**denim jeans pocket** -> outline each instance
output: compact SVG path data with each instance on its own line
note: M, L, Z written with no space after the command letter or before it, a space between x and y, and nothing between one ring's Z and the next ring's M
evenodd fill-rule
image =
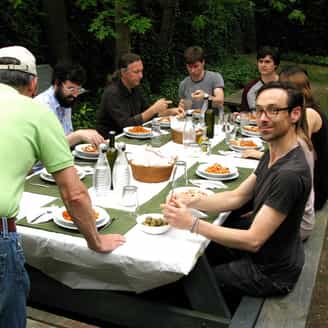
M2 252L1 254L0 252L0 293L3 285L3 282L7 268L7 253Z

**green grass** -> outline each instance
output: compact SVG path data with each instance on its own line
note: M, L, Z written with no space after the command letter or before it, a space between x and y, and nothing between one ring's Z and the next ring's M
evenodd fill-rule
M280 68L288 65L298 65L307 70L310 78L311 85L315 99L319 103L322 110L328 114L328 67L325 66L297 63L290 61L281 61ZM256 54L251 54L249 55L245 55L245 58L255 65L256 65Z

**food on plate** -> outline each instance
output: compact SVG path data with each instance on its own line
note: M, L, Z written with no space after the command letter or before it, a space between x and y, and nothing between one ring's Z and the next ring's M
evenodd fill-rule
M65 220L69 221L73 221L73 219L66 210L62 212L62 215ZM99 217L99 213L94 210L93 209L94 214L93 217L96 221Z
M98 151L98 149L96 145L88 145L83 147L82 146L82 150L85 152L90 153L97 153Z
M206 173L217 174L228 174L230 173L230 169L227 167L225 167L218 163L214 163L214 164L206 168L205 171Z
M194 109L193 112L195 114L200 114L201 110L200 108L196 108L198 109Z
M254 133L259 133L259 127L257 126L256 126L247 125L243 126L243 129L246 131Z
M170 119L171 120L169 116L162 116L164 117L159 117L159 122L162 123L170 123Z
M177 198L183 201L188 203L196 199L207 197L208 195L207 193L197 188L192 188L182 191L178 191L177 189L174 193Z
M167 225L169 224L162 218L156 218L149 216L145 218L145 220L141 223L144 225L151 227L157 227Z
M256 147L258 146L253 140L249 139L241 139L235 140L237 139L233 139L229 141L230 144L234 146L243 147Z
M148 129L143 127L144 126L135 126L133 127L128 129L128 132L138 134L144 134L149 133L152 131Z
M250 113L249 116L249 120L254 121L256 120L256 114L254 113Z

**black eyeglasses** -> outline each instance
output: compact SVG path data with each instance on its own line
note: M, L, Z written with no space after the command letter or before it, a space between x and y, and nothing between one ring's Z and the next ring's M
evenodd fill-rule
M280 111L288 111L292 108L290 107L288 107L280 108L274 105L270 105L265 108L261 106L256 106L255 110L255 114L257 118L260 118L264 112L268 118L270 118L274 117L278 115Z

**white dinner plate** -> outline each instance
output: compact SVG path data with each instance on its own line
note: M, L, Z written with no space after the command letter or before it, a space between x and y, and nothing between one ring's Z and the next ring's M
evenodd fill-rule
M52 174L50 174L45 168L40 171L40 178L46 181L55 183L55 180ZM82 167L75 165L75 167L77 170L78 175L80 178L81 181L85 176L86 174Z
M134 133L129 131L129 129L133 128L135 126L130 126L123 128L123 130L124 134L129 136L132 137L149 137L147 138L151 137L152 133L151 129L149 128L144 128L148 130L148 132L142 133Z
M204 188L188 186L184 186L186 187L178 187L174 189L174 194L177 194L187 192L191 192L195 194L196 197L198 192L208 196L214 194L214 192L210 190ZM192 208L188 208L188 209L193 216L201 218L205 218L208 217L207 214L199 210ZM171 193L171 191L168 196L169 197Z
M248 124L251 125L257 125L256 119L251 119L253 120L248 120ZM235 120L236 122L240 124L240 115L238 115Z
M199 165L197 170L200 172L204 175L210 178L221 177L228 177L234 175L238 172L237 168L233 166L222 165L222 166L227 167L228 167L230 172L228 173L216 174L218 173L210 173L206 172L206 169L215 163L205 163L207 164L203 164Z
M260 132L255 132L247 130L248 129L241 128L241 134L245 136L252 137L259 137L261 136Z
M170 128L170 117L168 121L167 120L163 120L165 119L160 117L156 119L158 120L156 121L159 121L160 125L160 127L166 128Z
M234 145L229 143L229 148L232 150L240 152L245 150L248 149L255 149L259 150L263 148L263 145L260 139L258 138L242 138L245 140L251 140L257 145L255 146L249 146L251 147L246 146L242 146Z
M135 134L131 134L124 132L124 135L130 138L139 139L150 139L152 136L152 134L142 135Z
M97 157L84 156L83 154L79 153L78 153L74 150L73 149L72 153L74 157L81 159L92 161L95 161L99 158Z
M56 214L53 219L55 224L56 224L61 227L73 230L78 230L78 228L73 221L69 221L64 219L62 215L63 211L67 210L66 209L65 207L60 207L56 212ZM99 217L98 218L95 222L96 222L96 227L99 228L103 226L109 222L110 221L110 217L109 215L103 208L95 206L96 207L93 207L94 210L99 213Z
M239 173L237 169L237 172L233 175L232 175L225 177L210 177L205 175L197 169L196 172L196 174L200 177L207 179L210 179L220 181L227 181L235 179L239 177Z
M93 158L97 158L99 155L99 151L93 152L88 152L84 150L86 148L84 147L93 146L90 144L80 144L75 146L75 152L78 154L88 158L90 157Z
M163 220L163 215L160 213L148 213L141 215L136 218L138 228L142 231L149 234L154 234L154 235L158 234L162 234L169 230L171 227L170 225L154 226L150 226L143 224L147 217L158 218L162 218Z

